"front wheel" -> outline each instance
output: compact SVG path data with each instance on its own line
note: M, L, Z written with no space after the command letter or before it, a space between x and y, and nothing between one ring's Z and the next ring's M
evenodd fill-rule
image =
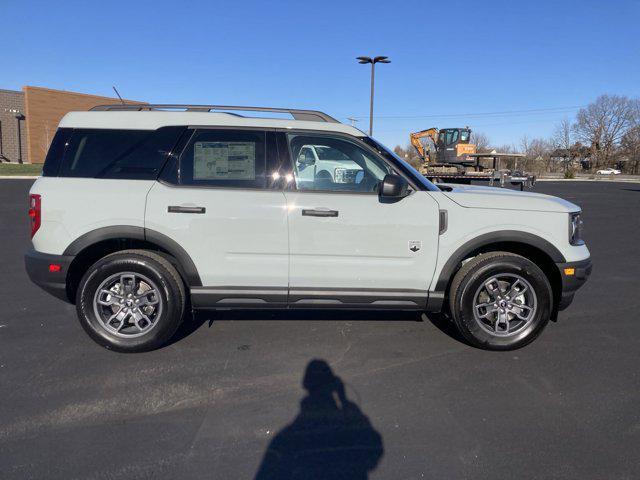
M533 341L542 331L550 319L552 310L552 292L548 279L539 267L529 260L521 256L506 252L494 252L480 255L468 261L458 272L454 278L449 294L450 313L458 329L465 339L475 346L492 350L510 350L519 348Z
M77 294L76 308L81 325L93 340L106 348L121 352L139 352L158 348L167 342L174 334L182 321L185 302L185 289L179 274L169 261L155 253L143 250L127 250L108 255L94 264L82 278Z

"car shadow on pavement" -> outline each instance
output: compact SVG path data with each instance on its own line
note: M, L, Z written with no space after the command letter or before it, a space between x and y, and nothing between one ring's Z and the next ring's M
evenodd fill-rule
M287 321L386 321L419 322L429 321L440 331L455 340L468 345L467 341L461 336L451 321L445 314L437 313L426 313L410 311L343 310L280 310L276 309L260 310L236 310L218 311L208 310L192 311L188 309L183 322L168 344L177 343L200 329L205 323L209 329L217 321L262 321L266 320Z
M446 314L442 313L425 313L424 316L439 330L451 338L457 341L466 345L470 346L469 342L462 336L456 327L453 322Z
M205 324L210 328L217 321L263 321L267 320L286 321L401 321L423 322L421 312L403 311L321 310L305 310L299 309L293 310L277 309L225 310L218 311L212 310L202 310L194 311L187 309L183 322L167 345L176 343L197 331Z
M331 480L338 479L365 480L377 466L384 453L382 437L373 427L369 419L356 404L347 398L343 381L333 373L326 361L317 359L309 362L305 370L302 385L308 394L300 401L300 410L292 422L277 433L267 448L254 480L288 480L299 479L312 480L316 479Z

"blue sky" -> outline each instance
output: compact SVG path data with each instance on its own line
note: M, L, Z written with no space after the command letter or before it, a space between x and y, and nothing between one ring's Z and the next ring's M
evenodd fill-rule
M255 1L84 1L44 2L0 0L3 44L0 88L18 89L27 84L111 96L114 83L124 97L151 102L241 104L321 109L345 122L348 116L360 117L359 128L368 129L369 67L355 63L356 55L388 55L393 63L377 67L374 136L388 145L406 144L409 131L431 127L468 126L487 134L494 144L518 144L522 136L548 136L563 117L572 117L577 108L606 93L640 97L640 1L482 1L413 2L367 1L277 2Z

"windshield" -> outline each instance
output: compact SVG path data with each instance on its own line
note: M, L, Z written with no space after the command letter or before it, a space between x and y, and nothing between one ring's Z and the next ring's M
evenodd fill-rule
M372 147L393 164L400 169L416 183L423 187L425 190L438 192L441 190L421 174L411 165L403 159L380 143L369 137L363 137L363 142Z

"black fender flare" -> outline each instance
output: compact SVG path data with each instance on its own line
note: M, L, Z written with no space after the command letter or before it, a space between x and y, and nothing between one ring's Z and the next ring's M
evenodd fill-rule
M106 240L123 239L128 239L146 241L156 244L175 258L185 275L185 279L189 286L203 286L199 274L195 265L189 254L185 251L183 247L169 237L159 232L147 228L136 226L120 225L122 226L112 226L99 228L86 233L75 240L65 249L63 255L68 256L75 256L92 245Z
M458 265L471 253L481 248L492 244L509 242L532 246L548 255L554 263L564 263L566 260L562 253L552 244L544 238L527 232L512 230L490 232L476 237L459 247L450 257L445 264L441 271L436 284L435 291L445 293L451 279L457 270Z

